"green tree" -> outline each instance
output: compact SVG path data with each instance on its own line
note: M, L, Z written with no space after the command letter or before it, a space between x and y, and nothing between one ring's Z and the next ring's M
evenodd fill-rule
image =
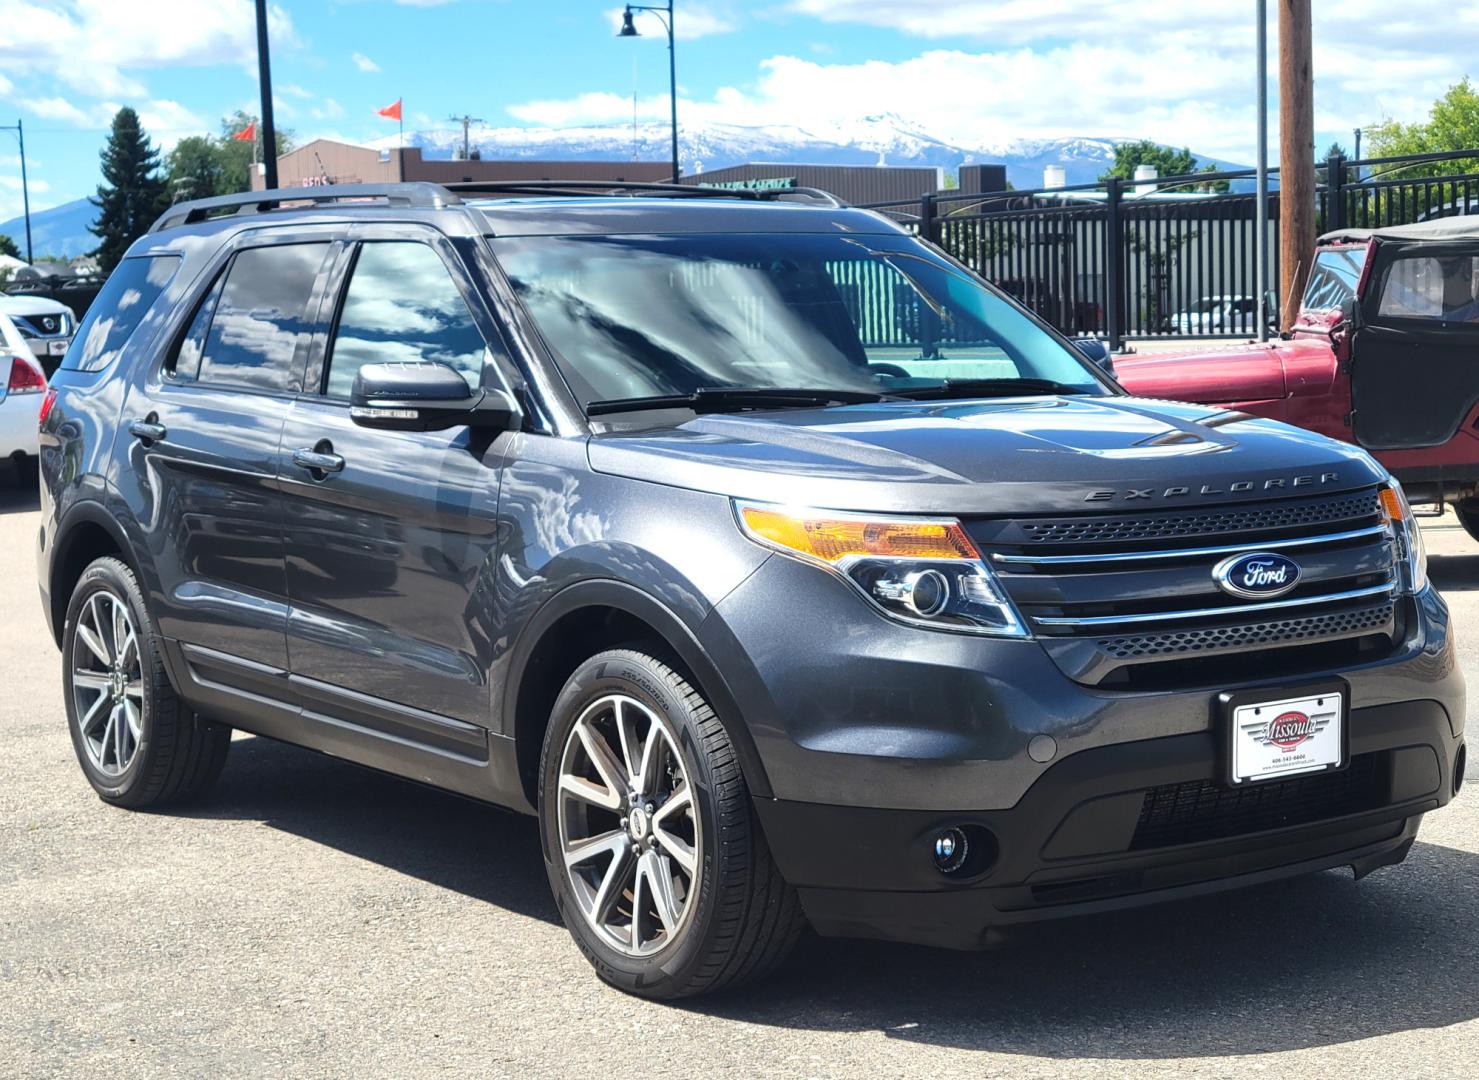
M172 201L206 198L223 193L222 177L224 172L221 145L215 138L207 136L190 136L180 140L166 157L166 174L169 195Z
M1388 118L1366 128L1373 157L1386 157L1447 152L1479 148L1479 94L1466 77L1451 87L1434 103L1426 121L1404 123ZM1468 159L1421 163L1383 172L1388 176L1435 177L1479 169L1479 157Z
M1098 179L1104 182L1112 177L1132 180L1136 166L1149 165L1155 167L1158 176L1164 177L1189 175L1198 172L1217 172L1216 166L1208 165L1198 170L1196 158L1188 148L1177 150L1146 139L1116 145L1114 163ZM1229 190L1229 182L1222 180L1182 187L1178 190L1197 190L1224 193Z
M94 252L104 272L111 272L132 242L144 233L167 202L164 181L159 171L159 155L141 127L137 113L132 108L123 107L114 115L108 140L101 153L103 184L99 186L93 204L99 208L98 220L90 229L101 240Z
M21 254L19 249L13 239L9 236L4 234L0 234L0 255L9 256L15 258L21 258Z

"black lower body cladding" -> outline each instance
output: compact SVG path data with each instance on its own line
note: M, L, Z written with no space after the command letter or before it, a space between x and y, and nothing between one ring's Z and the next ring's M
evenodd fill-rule
M1112 691L1074 683L1036 641L992 639L911 629L876 616L856 597L810 567L776 557L723 602L705 628L711 649L726 650L731 689L751 706L748 721L776 797L755 802L776 860L818 932L965 948L981 947L1012 925L1199 894L1348 864L1363 873L1405 858L1423 815L1448 803L1463 746L1465 697L1443 603L1434 593L1404 599L1403 638L1377 658L1336 671L1306 672L1291 649L1289 664L1252 668L1237 682L1152 691ZM1225 691L1319 683L1337 674L1350 686L1349 767L1241 788L1229 787L1216 698ZM962 870L944 870L936 844L950 829L975 842ZM776 621L767 610L779 593L809 618Z

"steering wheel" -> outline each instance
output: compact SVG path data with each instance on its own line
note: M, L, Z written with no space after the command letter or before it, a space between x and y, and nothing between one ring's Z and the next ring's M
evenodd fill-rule
M868 363L868 370L874 374L899 378L910 378L910 373L898 365L887 363Z

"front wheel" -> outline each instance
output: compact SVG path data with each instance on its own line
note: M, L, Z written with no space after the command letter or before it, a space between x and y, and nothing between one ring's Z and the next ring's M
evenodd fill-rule
M751 806L730 737L702 696L675 670L648 654L613 649L593 657L576 669L557 699L542 751L539 806L546 869L565 924L602 979L625 991L651 998L678 998L716 990L767 974L787 956L805 924L795 893L777 872Z

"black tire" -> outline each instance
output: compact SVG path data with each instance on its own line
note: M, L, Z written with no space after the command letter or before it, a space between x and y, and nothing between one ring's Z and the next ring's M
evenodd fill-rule
M728 734L704 698L675 669L644 653L624 649L602 652L583 663L569 679L554 705L541 756L539 802L543 851L554 898L575 941L604 981L626 992L652 999L673 999L712 992L761 977L776 968L790 953L806 924L796 894L776 868L751 805L749 792ZM555 796L564 749L577 720L592 703L613 692L629 695L666 719L677 739L687 776L693 779L703 834L698 861L701 875L690 901L697 904L679 935L659 952L647 957L631 957L608 944L587 921L572 893L564 862Z
M155 807L197 796L212 786L222 771L230 745L231 729L198 716L178 700L164 667L160 642L133 571L119 559L104 556L90 564L77 583L68 606L63 638L63 684L69 730L81 768L100 798L113 805L133 809ZM135 663L130 665L143 692L139 715L140 731L132 754L123 770L110 774L94 763L84 743L74 676L79 620L86 605L101 593L123 602L132 619L138 644Z
M1479 499L1471 498L1453 504L1454 511L1461 525L1471 538L1479 542Z

